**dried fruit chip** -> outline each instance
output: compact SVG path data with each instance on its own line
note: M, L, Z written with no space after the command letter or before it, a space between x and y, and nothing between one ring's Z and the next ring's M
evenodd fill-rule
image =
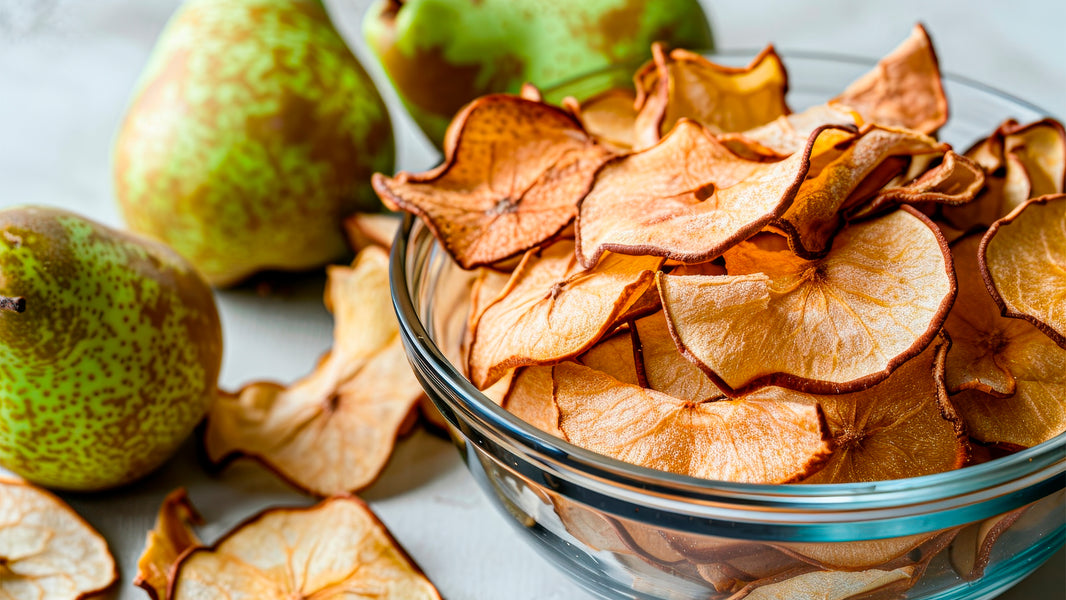
M439 593L365 504L355 497L334 497L308 508L275 508L264 511L227 534L212 547L193 550L182 559L176 568L169 596L172 600L228 598L255 598L259 600L289 600L293 598L362 597L440 600Z
M353 251L357 252L370 245L374 245L389 249L402 223L402 215L393 213L357 213L348 217L344 220L343 225L349 244Z
M991 550L1001 534L1014 524L1029 507L1027 506L971 524L962 529L949 546L949 555L952 566L958 575L967 581L981 578L989 562Z
M383 250L370 246L357 257L352 268L330 267L328 289L335 318L334 347L312 374L287 388L271 383L252 383L235 394L222 394L209 413L203 439L208 458L220 467L239 456L255 458L300 489L322 496L358 490L372 483L387 463L396 439L423 392L406 361L392 309L388 285L388 258Z
M721 391L700 368L681 354L669 332L665 316L662 311L634 322L636 345L641 358L639 364L642 368L645 387L664 393L679 399L695 403L720 399L725 396Z
M748 397L740 400L697 403L683 401L661 393L622 383L607 375L574 363L562 363L553 367L554 395L560 416L559 425L568 441L598 453L641 466L707 479L767 483L784 483L804 477L819 467L829 454L821 412L817 404L804 398L792 399Z
M932 203L953 206L966 204L974 200L985 184L984 170L974 161L949 150L944 156L940 164L924 172L920 176L901 185L891 185L881 189L865 208L864 213L854 213L854 218L878 211L884 207L895 204L907 204Z
M632 91L624 89L610 89L581 102L573 98L565 99L563 105L579 119L588 133L600 143L617 152L622 153L630 151L635 144L635 120L637 116L635 105L635 95Z
M577 243L582 264L592 265L604 251L632 254L650 254L687 262L701 262L715 258L731 246L757 232L788 208L807 173L810 156L822 147L832 147L855 136L853 132L833 127L820 129L812 134L804 150L776 163L766 163L744 159L733 154L700 125L683 119L659 144L645 151L611 160L600 170L589 194L581 201L577 225Z
M502 296L485 309L473 333L469 363L470 380L481 389L493 383L509 369L520 366L552 363L574 357L591 347L652 283L654 274L663 260L655 257L632 257L607 254L593 269L585 270L576 261L573 242L563 240L541 251L530 252L515 271Z
M850 542L820 543L813 542L789 543L782 543L774 545L782 551L825 569L853 571L874 568L905 556L925 543L937 537L939 532L933 532L891 538Z
M577 358L577 362L598 371L605 373L622 382L634 385L642 385L642 381L637 364L633 338L628 327L606 337ZM551 395L550 385L547 394Z
M188 550L203 545L194 531L193 526L204 525L203 519L192 504L184 488L178 488L169 494L164 500L157 517L155 528L147 534L146 546L138 562L138 572L133 583L145 590L147 594L155 600L165 600L169 582L169 574L181 555Z
M856 127L861 124L861 118L853 111L825 104L811 107L801 112L780 117L764 125L738 133L728 133L720 135L719 139L732 151L747 158L779 160L803 149L812 133L820 127L833 125L845 128Z
M786 103L787 75L780 59L771 46L763 50L747 67L738 68L715 64L698 54L679 48L666 53L661 43L652 46L653 59L633 77L637 90L636 147L640 149L652 146L684 117L697 121L714 133L743 131L762 125L790 112Z
M920 355L907 361L883 381L868 389L848 394L818 396L816 399L823 408L835 451L822 469L803 482L808 483L840 483L878 481L919 476L961 468L967 460L968 451L961 421L947 397L944 381L944 362L949 344L943 336L939 336ZM876 562L864 566L877 566Z
M904 127L928 134L935 132L948 120L948 105L941 81L937 59L929 36L922 26L916 25L908 38L889 54L882 58L874 69L854 82L830 103L842 105L857 111L865 121L893 127Z
M503 398L502 405L505 409L531 425L549 434L560 438L564 437L558 426L559 412L552 396L552 381L551 366L530 366L518 369L509 390Z
M1066 193L1032 199L1016 209L1008 216L994 223L982 240L978 255L983 277L993 298L1005 316L1026 319L1066 349Z
M727 600L795 600L801 598L816 598L820 600L845 600L850 598L865 597L874 592L884 592L901 590L910 587L922 571L917 565L910 565L890 570L873 569L862 571L824 571L802 572L790 577L785 574L775 576L765 580L754 582Z
M576 202L586 193L595 171L610 153L593 141L571 115L559 108L513 96L493 95L477 99L460 115L463 120L455 139L455 147L442 167L420 175L400 173L391 178L375 173L372 185L389 208L406 210L422 217L450 255L464 268L491 264L523 252L558 234L574 218Z
M68 506L49 492L21 481L0 478L0 597L16 600L75 600L89 597L111 586L117 578L116 567L105 540Z
M928 220L911 208L905 207L881 217L849 226L838 233L826 258L807 262L784 250L764 249L752 241L737 246L726 255L728 276L682 276L659 274L658 285L672 334L686 355L696 360L728 396L764 385L778 385L814 393L836 394L870 387L927 346L938 331L955 296L955 281L946 243Z

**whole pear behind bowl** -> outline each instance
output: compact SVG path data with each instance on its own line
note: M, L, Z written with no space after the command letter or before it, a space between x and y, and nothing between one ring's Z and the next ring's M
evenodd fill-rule
M91 491L122 485L146 475L168 459L199 422L215 398L222 355L221 325L210 287L189 263L163 244L109 228L69 212L48 208L20 207L0 211L0 298L14 299L0 313L0 465L35 483L57 489Z
M390 118L375 86L335 29L320 0L189 0L175 13L156 45L115 141L113 156L114 189L129 228L164 241L192 262L214 286L232 285L260 270L306 270L343 256L347 252L340 223L349 214L381 207L368 184L371 173L392 171L394 146Z

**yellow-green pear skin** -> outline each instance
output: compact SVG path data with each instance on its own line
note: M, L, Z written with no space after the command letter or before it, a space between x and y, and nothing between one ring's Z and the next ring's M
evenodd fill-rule
M211 288L188 262L161 243L109 228L64 210L20 206L0 211L0 465L35 483L54 489L94 491L125 484L148 474L168 459L204 416L215 396L222 355L221 327Z
M439 148L450 119L465 103L480 95L497 92L517 93L525 81L545 88L613 66L622 66L615 78L605 78L603 89L626 83L640 62L651 57L651 44L657 41L694 50L713 50L711 25L697 0L377 0L363 17L363 33L416 123Z
M395 145L388 113L375 86L336 30L320 0L188 0L174 15L156 44L115 141L113 155L114 189L129 228L166 242L192 262L213 286L232 285L261 270L307 270L346 255L341 221L353 212L376 210L381 206L368 181L374 172L392 172Z

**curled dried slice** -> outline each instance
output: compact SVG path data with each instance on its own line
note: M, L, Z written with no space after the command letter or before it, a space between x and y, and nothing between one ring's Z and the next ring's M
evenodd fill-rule
M148 532L145 549L138 561L138 572L133 582L155 600L166 600L171 570L182 554L192 548L203 546L192 527L204 525L204 520L192 504L184 488L179 488L168 494L164 500L157 516L155 528Z
M754 582L727 600L795 600L801 598L816 598L820 600L846 600L850 598L865 597L874 592L887 593L909 588L921 573L922 569L916 565L909 565L890 570L872 569L861 571L822 571L800 572L790 577L785 574Z
M926 171L916 178L901 185L890 185L880 190L864 209L862 213L853 214L854 219L878 211L887 205L930 203L952 206L965 204L974 200L985 184L985 175L983 169L975 161L949 150L944 155L940 164Z
M637 115L635 104L636 97L633 91L624 89L610 89L581 102L573 98L565 98L562 104L579 119L587 132L600 143L618 152L628 152L635 146L635 122Z
M528 253L497 300L485 309L474 330L469 359L470 380L481 389L493 383L509 369L520 366L552 363L575 357L591 347L650 286L662 259L648 256L636 257L606 255L590 270L583 269L575 258L573 242L563 240L543 250Z
M1001 534L1014 524L1029 507L1027 506L968 525L962 529L949 546L949 556L953 568L959 576L966 580L973 580L981 577L989 562L991 550Z
M105 541L92 527L60 499L48 492L22 481L0 478L0 597L16 599L76 600L89 597L111 586L117 578L116 566Z
M327 290L335 317L334 346L313 373L287 388L271 383L252 383L236 394L222 394L209 413L202 438L208 459L220 467L241 456L253 457L297 487L322 496L359 490L373 482L389 459L394 443L423 393L406 360L392 308L388 285L388 259L384 250L370 246L357 257L352 268L330 267Z
M768 46L746 67L738 68L715 64L698 54L678 48L667 53L661 43L652 46L653 60L636 73L634 80L637 89L636 148L640 149L652 146L682 118L692 119L702 124L714 133L743 131L762 125L790 112L784 99L788 86L785 68L772 46Z
M394 210L402 209L422 217L447 251L464 268L490 264L515 256L558 234L574 218L576 203L586 193L595 171L610 153L593 142L573 116L559 108L514 96L492 95L476 99L459 116L463 119L455 136L454 149L441 167L420 175L400 173L391 178L375 173L372 183L384 203Z
M719 138L728 148L739 155L755 159L766 159L779 160L803 149L810 135L820 127L831 125L848 128L860 126L862 120L854 111L825 104L811 107L801 112L782 116L764 125L738 133L721 134Z
M1026 319L1066 349L1066 193L1032 199L1016 209L1008 216L995 222L982 239L978 257L983 277L994 300L1005 316Z
M921 25L916 25L908 38L890 53L880 60L875 68L854 82L830 103L845 106L857 111L865 121L895 127L904 127L928 134L935 132L948 120L948 103L942 85L937 59L929 36Z
M558 426L559 412L552 396L552 375L550 366L531 366L519 368L501 404L504 408L524 421L545 432L560 438L564 437Z
M921 354L907 361L883 381L868 389L848 394L816 396L816 400L822 406L834 446L833 454L822 469L807 479L803 483L841 483L879 481L926 475L961 468L967 460L968 450L961 420L948 399L944 384L944 363L949 344L944 336L939 336ZM875 562L863 566L875 566L881 563Z
M228 533L212 547L196 549L185 555L176 568L168 597L174 600L217 598L255 598L259 600L290 600L294 598L367 597L440 600L438 592L365 503L353 497L334 497L308 508L276 508L263 511Z
M721 391L700 368L682 355L670 334L664 313L660 312L638 320L633 324L637 348L641 358L639 364L642 370L646 387L689 402L701 402L721 399L725 396Z
M356 213L344 219L343 226L349 245L353 251L358 252L367 246L374 245L387 249L391 247L394 238L402 223L402 215L394 213Z
M831 147L851 139L855 135L852 131L831 127L820 129L811 135L804 149L779 162L768 163L745 159L732 153L696 122L683 119L660 143L645 151L613 159L600 170L588 195L581 201L577 223L577 243L582 264L592 265L604 251L631 254L651 254L685 262L701 262L715 258L731 246L757 232L788 207L807 174L810 156L823 147Z
M685 355L695 360L725 393L731 396L767 384L816 393L838 394L870 387L926 347L938 331L955 297L955 279L946 243L929 220L907 206L875 219L850 225L837 234L827 257L808 262L785 250L763 248L756 242L741 243L726 255L727 276L682 276L659 274L658 285L672 334Z
M574 363L562 363L553 367L554 394L560 417L559 426L568 441L598 453L633 464L680 474L718 480L769 483L784 483L804 477L817 468L829 454L821 411L815 402L805 398L790 399L750 397L739 400L697 403L686 402L658 392L622 383L607 375Z

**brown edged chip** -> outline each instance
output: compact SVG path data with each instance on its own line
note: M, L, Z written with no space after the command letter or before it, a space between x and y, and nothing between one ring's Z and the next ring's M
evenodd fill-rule
M971 581L982 577L990 559L991 551L1001 534L1011 527L1029 507L1028 506L970 524L962 528L949 547L948 553L952 567L961 578Z
M781 551L824 569L847 571L858 571L880 567L898 559L906 559L907 555L941 534L935 531L926 533L884 539L829 543L809 542L781 543L773 545Z
M633 91L625 89L610 89L583 101L571 97L565 98L562 105L578 118L588 133L599 143L618 153L626 153L632 150L635 145L635 123L637 112L635 105L636 97Z
M1039 197L1028 201L1010 214L994 223L982 239L978 254L981 271L989 291L1005 316L1026 319L1066 349L1066 193Z
M734 247L726 256L727 276L683 276L660 274L657 281L672 335L684 354L696 362L728 396L768 384L814 393L835 394L864 389L886 378L896 368L923 350L936 335L955 297L955 280L948 247L929 219L907 206L875 219L852 224L837 234L826 257L808 262L778 245L767 247L760 240L776 240L762 236Z
M51 493L23 481L0 478L0 597L15 600L78 600L90 597L110 587L118 578L115 563L104 538L66 504Z
M657 43L652 46L653 59L635 74L634 81L637 90L636 149L646 148L654 145L683 118L695 120L714 133L743 131L762 125L790 112L784 98L788 88L785 68L772 46L768 46L747 67L739 68L715 64L698 54L683 49L665 50L663 45Z
M591 269L584 269L576 260L573 242L562 240L544 249L528 253L497 300L485 309L473 332L469 361L470 380L480 389L488 387L510 369L524 365L549 364L575 357L588 349L607 332L617 320L651 285L662 259L650 256L633 257L613 254L606 255Z
M423 392L410 370L399 335L388 286L388 257L384 250L370 246L358 255L351 268L333 266L328 269L327 305L335 315L334 346L311 374L288 387L264 382L250 384L236 394L222 394L209 412L202 439L209 460L220 468L242 455L259 461L298 488L322 496L355 491L372 484L389 459L394 444Z
M624 383L635 385L642 385L642 378L641 369L636 360L637 351L634 346L634 337L631 329L627 327L603 338L587 351L576 358L577 362L583 365L607 374Z
M903 127L931 135L948 121L948 103L943 88L937 58L928 34L921 25L916 25L908 38L890 53L880 60L877 66L854 82L829 103L846 107L857 111L865 121L892 127Z
M949 150L944 155L940 163L913 179L885 186L863 207L861 212L855 211L852 216L857 218L883 210L887 206L903 204L915 205L924 204L935 204L951 206L963 205L974 200L985 185L986 179L983 168L973 160Z
M611 153L590 138L576 119L566 111L546 104L508 95L488 95L473 101L457 118L462 118L454 138L454 151L449 152L443 166L422 174L398 173L394 178L375 173L371 183L387 207L421 216L449 254L464 268L492 264L519 254L555 236L574 218L577 201L586 193L595 171Z
M559 426L568 441L595 452L633 464L689 476L718 480L764 483L785 483L807 476L822 464L830 452L822 415L817 403L805 398L747 397L738 400L696 403L683 401L656 391L622 383L611 377L575 363L565 362L553 367L554 397L559 410Z
M138 561L138 572L132 583L143 589L154 600L166 600L172 568L184 552L203 545L192 527L204 525L204 520L192 504L184 488L179 488L168 494L164 500L158 513L154 529L148 532L144 551Z
M855 112L845 108L824 104L811 107L801 112L782 116L761 126L741 132L719 134L719 138L733 153L755 160L779 160L803 149L810 135L820 127L832 125L844 128L857 127L862 124L862 119Z
M392 213L356 213L344 219L343 226L350 247L353 251L358 252L367 246L374 245L387 249L391 248L392 243L402 223L402 214Z
M259 513L225 535L212 547L195 549L184 556L175 569L168 596L174 600L200 600L224 598L254 598L258 600L291 600L295 598L392 598L408 600L440 600L439 593L364 502L351 496L330 498L309 508L272 508Z
M638 364L646 387L688 402L702 402L722 399L726 396L699 367L681 354L670 334L664 313L660 312L635 321L633 335L640 358Z
M707 130L696 122L684 119L658 144L647 150L611 160L599 171L591 190L581 202L576 226L578 250L582 264L591 266L604 251L628 254L651 254L685 262L700 262L713 259L730 247L759 231L787 209L807 174L811 155L852 139L855 132L834 127L821 128L811 135L804 149L781 161L769 163L741 158L727 149Z
M751 583L726 600L795 600L803 598L816 598L820 600L846 600L852 598L866 598L876 592L884 592L888 598L893 593L911 587L923 571L918 565L908 565L893 569L870 569L862 571L812 571L801 569L791 576L789 572Z

